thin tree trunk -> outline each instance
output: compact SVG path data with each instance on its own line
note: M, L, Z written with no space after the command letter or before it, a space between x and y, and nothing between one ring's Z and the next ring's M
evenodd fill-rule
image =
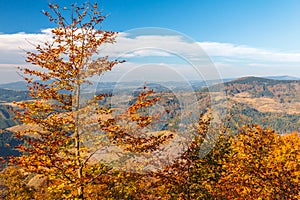
M79 122L79 113L78 113L80 106L80 88L79 77L77 80L76 86L77 85L75 97L76 104L75 105L75 113L76 111L75 118L75 148L76 162L77 168L78 166L77 173L77 177L79 181L79 183L82 177L82 169L80 157L80 141ZM79 185L77 189L78 193L78 199L83 200L84 198L84 189L82 185Z

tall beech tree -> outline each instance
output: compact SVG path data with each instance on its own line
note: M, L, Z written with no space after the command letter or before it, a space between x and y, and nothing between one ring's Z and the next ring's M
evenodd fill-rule
M17 148L24 153L19 157L11 158L11 162L20 166L32 173L45 175L50 183L48 188L54 198L85 199L84 191L94 183L101 181L101 176L111 169L100 162L91 162L92 158L97 150L97 145L104 141L112 142L128 151L133 151L141 153L155 150L162 143L173 136L140 136L138 130L146 127L154 121L153 117L141 114L140 110L157 102L159 98L150 96L153 91L145 89L136 100L125 112L113 117L111 110L100 107L98 103L106 95L95 95L93 99L82 101L83 87L93 83L88 80L94 76L101 75L123 61L110 60L108 56L101 57L97 53L101 45L115 42L116 32L101 30L101 24L105 17L98 9L97 4L86 3L81 6L72 5L68 8L50 4L50 11L43 13L58 26L52 29L52 38L42 44L37 44L35 52L27 52L27 62L33 64L35 68L20 68L28 85L32 101L17 103L23 110L16 115L27 128L17 133L18 137L26 141L26 145L21 145ZM128 120L136 126L129 129L118 124L122 120ZM91 149L84 144L84 140L95 143ZM105 141L97 137L103 137L107 132ZM100 130L102 134L92 134Z

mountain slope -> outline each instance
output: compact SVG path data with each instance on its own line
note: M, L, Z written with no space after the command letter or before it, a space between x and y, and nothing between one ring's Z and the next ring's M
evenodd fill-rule
M4 129L19 124L19 122L18 121L14 119L15 113L15 108L11 106L7 105L0 105L0 129Z
M278 80L300 80L300 78L299 77L289 76L285 75L287 76L267 76L262 78L264 78Z
M210 92L219 92L222 87L227 95L227 102L231 102L230 105L235 105L235 107L228 106L228 110L234 113L236 122L239 120L245 123L257 123L266 127L270 127L280 133L283 133L295 131L300 131L300 80L278 80L255 77L243 77L223 84L219 84L200 90L205 93Z
M28 96L28 92L24 91L20 91L4 89L0 88L0 102L7 102L20 101L32 99Z
M0 84L0 88L4 89L13 90L22 91L26 91L27 89L27 82L23 81L17 81L19 82L15 82Z
M230 96L234 96L242 93L250 98L250 97L255 98L265 97L276 98L287 98L285 100L298 101L300 94L300 80L276 80L263 78L253 77L245 77L241 78L222 84L217 84L205 89L211 92L217 92L224 86L226 94Z

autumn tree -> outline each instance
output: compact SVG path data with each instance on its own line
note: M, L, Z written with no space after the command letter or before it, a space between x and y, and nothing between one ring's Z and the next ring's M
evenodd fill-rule
M253 199L299 199L299 172L300 168L299 158L300 154L299 150L300 140L299 136L296 134L281 136L269 129L264 129L257 125L245 125L241 130L241 132L231 139L231 145L232 151L226 155L227 159L222 163L225 170L218 184L219 190L219 198L234 199L245 199L250 197Z
M185 152L170 165L165 167L163 170L154 173L155 180L153 180L152 185L153 189L156 193L156 195L163 199L215 199L218 193L216 186L221 177L221 175L224 171L222 161L230 151L230 145L229 140L231 136L230 133L230 129L227 125L231 119L230 115L223 123L217 124L212 124L211 113L208 112L204 114L201 114L198 122L195 127L197 131ZM210 149L213 145L213 147L207 154L203 155L207 148ZM211 137L211 140L206 139Z
M97 4L86 3L81 6L73 5L69 8L49 4L50 12L43 12L58 27L51 29L52 37L43 44L37 44L34 52L27 52L27 62L36 67L20 68L28 85L32 101L22 102L17 103L22 110L16 114L25 128L17 133L18 137L25 141L25 145L21 145L17 148L24 154L21 156L11 158L11 163L21 166L29 172L47 177L50 183L48 188L53 198L67 198L84 199L86 189L102 178L112 168L94 159L98 146L110 142L121 147L127 151L133 151L141 153L153 151L162 143L173 136L145 136L135 135L140 133L139 129L143 129L151 124L155 118L141 113L141 108L153 105L160 98L150 97L153 91L144 89L133 104L122 113L116 116L112 116L112 110L99 105L99 101L103 100L108 94L95 95L92 99L85 100L82 96L85 86L92 84L90 78L104 73L123 61L110 60L108 56L101 56L96 53L102 45L115 42L116 32L102 30L101 24L105 17L98 9ZM120 126L119 121L129 121L134 125L130 129Z
M28 179L28 174L26 175L20 168L10 167L5 168L0 174L0 198L3 199L14 199L19 200L23 199L25 200L29 200L34 198L34 193L32 189L27 185Z

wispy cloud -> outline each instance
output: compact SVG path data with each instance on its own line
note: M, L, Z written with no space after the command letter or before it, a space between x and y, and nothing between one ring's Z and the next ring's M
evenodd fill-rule
M206 42L198 42L198 43L210 57L221 57L230 58L235 60L240 59L256 60L260 61L277 62L300 62L300 53L294 53L280 52L269 50L251 47L242 45L239 45L228 43Z
M25 56L26 56L25 52L27 51L31 51L35 49L35 45L39 43L44 42L47 40L51 39L51 29L46 29L41 31L42 32L37 34L23 33L23 32L12 34L0 34L0 66L2 65L10 66L10 64L14 64L18 65L20 64L24 64Z
M236 76L254 74L267 74L272 75L275 73L281 73L300 76L300 52L288 52L265 49L230 43L206 42L193 41L179 34L177 35L155 34L135 35L127 33L120 33L115 44L102 46L99 50L100 54L109 55L113 57L122 57L126 59L141 58L138 62L144 62L144 64L156 65L160 63L174 67L182 73L192 73L187 66L189 61L198 63L203 62L207 64L211 59L216 67L223 76ZM37 34L24 33L6 34L0 33L0 66L2 73L7 75L11 69L18 65L25 65L25 51L30 51L34 50L34 45L51 39L51 29L46 29ZM124 69L136 66L135 60L130 60L130 67L127 63ZM185 60L186 63L177 63L173 61L181 60ZM151 60L154 56L156 58Z

